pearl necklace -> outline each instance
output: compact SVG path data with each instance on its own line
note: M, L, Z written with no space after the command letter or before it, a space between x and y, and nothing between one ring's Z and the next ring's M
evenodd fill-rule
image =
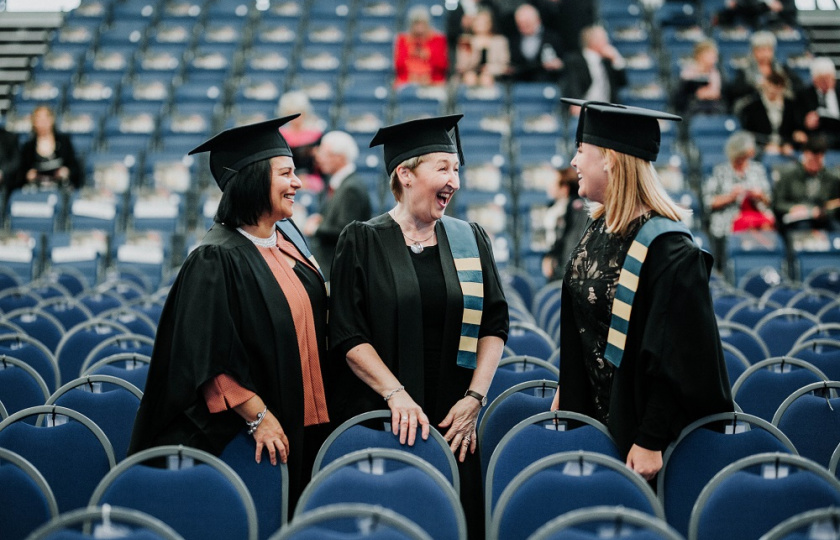
M268 248L272 248L277 245L277 241L276 232L271 236L267 238L260 238L250 234L241 228L237 228L237 231L244 236L258 247Z

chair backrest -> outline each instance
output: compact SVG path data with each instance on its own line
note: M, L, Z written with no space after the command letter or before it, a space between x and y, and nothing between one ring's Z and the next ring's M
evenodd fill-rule
M511 322L508 337L506 344L509 347L518 355L523 355L532 356L540 359L547 360L557 346L553 339L545 331L533 324L525 322Z
M147 314L134 308L133 306L125 306L101 312L99 318L114 320L125 326L132 333L146 336L154 339L157 327L157 322L152 320Z
M40 309L52 315L61 322L65 332L78 325L95 317L89 309L89 308L74 298L65 298L57 297L43 300L36 306Z
M722 347L727 370L727 374L731 385L750 367L750 362L742 352L736 347L730 343L726 342L722 342Z
M105 433L112 445L116 462L120 461L126 457L136 414L143 394L138 388L124 380L112 376L102 375L88 375L68 382L51 395L45 405L57 405L78 411L94 421Z
M487 539L524 540L552 518L570 511L595 506L621 506L637 510L664 519L664 512L652 489L639 475L628 468L622 461L597 453L581 451L557 453L541 459L527 467L510 482L500 496L492 516Z
M499 364L487 393L487 402L491 403L504 391L522 382L537 380L559 380L559 367L551 364L545 359L522 355L514 355L500 360ZM487 409L482 409L479 414L478 420L479 424Z
M840 292L840 269L836 266L831 267L823 267L817 268L810 272L804 279L804 284L811 289L821 290L831 292L836 294Z
M788 436L796 447L799 454L828 468L834 450L840 442L840 399L835 391L840 388L840 381L824 381L802 387L790 394L781 404L773 416L772 423Z
M416 523L435 539L466 539L466 526L464 512L454 488L441 473L425 461L401 450L373 448L350 453L329 464L313 477L302 493L295 510L295 517L316 508L337 503L362 503L382 506L405 516Z
M381 506L356 503L343 503L330 505L314 509L296 517L294 521L271 536L269 540L296 540L328 538L334 539L343 538L356 538L362 535L366 538L392 538L410 540L432 540L431 536L415 523L407 519L406 517Z
M750 328L742 324L726 321L718 321L718 326L721 339L724 343L730 343L743 353L752 364L759 362L770 357L770 353L763 339Z
M136 353L121 353L104 358L89 366L80 376L86 376L92 374L110 375L124 380L132 384L142 391L144 391L149 369L150 361L150 356Z
M663 505L669 524L682 534L687 534L691 510L703 487L725 466L747 456L764 452L781 452L798 454L794 444L777 428L767 421L753 415L738 413L721 413L699 419L685 428L664 454L662 468L657 476L657 494Z
M102 359L116 354L127 353L134 353L146 355L151 355L154 344L154 338L144 335L129 332L108 337L97 344L89 352L82 363L81 372L86 371L89 366Z
M485 480L485 517L487 528L490 524L490 517L495 504L504 489L516 475L529 465L546 456L560 452L582 450L599 453L619 459L619 454L614 441L606 426L596 420L584 415L568 411L550 411L536 414L525 419L509 430L500 441L493 452L489 462Z
M73 380L83 372L81 368L89 352L99 343L112 336L129 332L125 326L114 321L102 319L90 319L67 330L64 337L59 344L56 351L56 356L63 380Z
M827 305L836 299L836 295L833 293L812 289L806 289L793 296L787 303L785 307L804 310L803 311L816 315Z
M571 511L553 519L538 529L528 540L592 539L609 537L633 540L684 540L682 536L664 521L639 511L613 506L600 506Z
M13 451L0 447L0 519L0 529L5 540L22 540L40 525L57 516L59 512L55 497L45 478L32 463Z
M840 508L821 508L792 516L780 523L762 536L762 540L781 540L786 539L791 540L800 539L804 540L820 538L836 538L840 536Z
M100 428L82 414L67 408L55 406L39 406L25 409L13 414L0 423L0 447L6 448L21 455L32 463L42 473L54 492L61 512L85 506L98 481L116 464L110 442ZM40 427L21 421L25 418L44 414L55 425Z
M98 315L102 312L125 305L123 300L118 294L109 291L98 292L90 289L76 298L89 309L94 315Z
M54 353L59 342L65 331L63 324L53 315L37 307L37 306L17 309L5 314L3 319L16 325L29 335L47 346L50 351Z
M753 328L763 317L774 311L783 307L782 305L772 301L768 301L764 302L757 298L748 298L741 300L731 307L725 316L724 320L744 325L749 328Z
M482 476L486 476L490 458L498 443L508 431L521 421L537 413L548 411L557 388L557 381L543 380L539 381L527 381L516 385L503 392L487 406L478 429L479 446L481 450Z
M90 507L61 514L35 530L27 540L78 540L90 538L102 538L106 531L117 531L118 537L133 540L183 540L183 537L168 525L156 518L136 510L107 505L98 507Z
M786 356L770 358L752 365L738 378L732 386L732 394L735 401L744 412L771 421L777 408L791 392L808 384L828 379L821 371L809 363L800 359Z
M743 458L729 465L715 475L702 490L692 511L688 532L687 540L700 540L726 538L756 539L787 518L805 511L824 507L840 505L840 482L823 467L803 457L780 453L762 453Z
M12 289L7 289L0 292L0 312L7 313L25 307L33 307L43 300L40 296L29 290L28 286L22 286Z
M555 311L559 310L561 297L562 285L562 281L553 281L540 288L536 294L531 309L535 316L538 325L542 328L546 328L551 317Z
M840 339L834 338L817 338L798 343L788 354L787 356L798 358L808 362L824 373L829 380L840 380Z
M0 357L0 401L3 402L7 415L34 406L43 405L51 394L43 379L34 368L22 360L4 355Z
M793 346L800 335L812 327L817 326L820 322L817 316L802 310L790 308L783 308L770 313L761 319L755 326L755 331L764 341L769 351L772 356L780 356L786 354Z
M817 314L818 317L822 323L833 322L840 322L840 297L832 302L823 307Z
M5 333L0 336L0 355L8 355L19 359L29 364L38 372L51 390L57 389L61 379L55 356L45 345L36 339L27 335Z
M460 494L460 482L457 463L448 443L436 429L430 429L428 439L424 440L419 436L420 430L418 425L418 435L413 446L401 445L398 437L391 432L391 412L386 410L364 412L344 422L334 430L321 446L314 461L312 475L316 474L325 466L346 454L367 448L388 448L405 451L428 462L446 477L453 486L456 492Z
M204 451L182 446L160 446L141 451L126 458L103 478L90 497L89 505L94 506L106 503L135 509L156 517L173 528L187 540L214 538L244 538L258 540L258 522L253 500L244 483L232 469L218 458ZM159 468L143 464L151 460L166 460L168 465L175 464L174 468Z
M807 330L800 335L792 348L796 347L803 342L810 341L816 339L836 339L840 338L840 323L836 322L821 322L821 323Z
M253 498L259 527L259 538L264 539L285 525L288 519L289 483L289 474L287 465L279 462L272 466L269 460L263 459L259 464L255 460L255 440L242 429L225 448L219 457L225 463L241 478Z

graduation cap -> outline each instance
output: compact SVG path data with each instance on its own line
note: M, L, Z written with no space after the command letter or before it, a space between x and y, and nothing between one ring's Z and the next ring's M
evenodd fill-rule
M384 145L384 157L387 173L389 177L399 164L410 158L436 152L458 153L460 163L464 164L464 159L460 144L460 139L457 124L464 114L454 114L440 117L417 119L381 128L376 133L370 143L370 148L380 145ZM448 133L454 129L454 137Z
M222 191L233 176L246 166L256 162L279 156L293 157L292 151L284 137L279 133L279 128L301 114L296 114L261 122L232 128L221 132L189 152L188 155L210 151L210 163L211 173Z
M589 101L561 97L561 101L581 107L576 136L576 144L583 142L610 149L649 161L656 161L660 146L660 130L658 119L681 121L682 117L672 114L643 108L610 103Z

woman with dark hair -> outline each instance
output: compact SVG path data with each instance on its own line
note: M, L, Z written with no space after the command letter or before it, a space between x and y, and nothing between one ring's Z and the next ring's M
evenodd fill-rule
M32 137L22 145L20 156L19 176L16 187L32 186L47 187L68 185L78 189L84 185L84 175L76 156L70 137L55 130L55 115L47 105L40 105L31 112Z
M329 378L325 366L327 293L323 277L298 230L290 220L296 190L301 187L289 147L278 128L294 116L226 130L189 153L210 152L210 169L223 193L214 224L200 244L186 259L164 305L154 347L146 390L137 416L129 453L160 445L183 444L219 455L236 434L245 429L255 439L254 457L259 464L265 450L272 464L287 463L290 477L290 509L295 505L329 425L326 397Z

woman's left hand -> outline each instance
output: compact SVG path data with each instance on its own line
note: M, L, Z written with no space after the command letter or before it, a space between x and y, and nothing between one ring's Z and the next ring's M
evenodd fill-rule
M654 478L663 465L662 452L646 449L634 444L631 448L628 454L626 464L629 468L640 474L644 479L649 481Z
M473 397L467 396L455 403L438 427L449 428L444 435L445 440L449 443L453 453L457 455L460 462L464 462L468 450L473 454L477 447L476 433L477 417L481 407L480 402Z

